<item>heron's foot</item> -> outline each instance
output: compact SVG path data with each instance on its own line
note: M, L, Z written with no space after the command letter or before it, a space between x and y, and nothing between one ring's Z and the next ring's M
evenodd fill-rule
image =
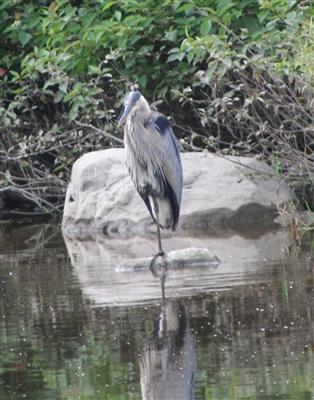
M154 276L158 276L158 271L166 272L168 265L166 254L162 251L160 252L158 252L152 259L150 265L150 269Z

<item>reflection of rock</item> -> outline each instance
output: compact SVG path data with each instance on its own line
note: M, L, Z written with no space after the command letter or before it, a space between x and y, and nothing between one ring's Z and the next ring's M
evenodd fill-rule
M195 247L211 249L221 262L217 268L198 266L192 268L170 269L167 274L167 294L171 297L178 298L248 283L268 279L269 265L282 259L284 255L283 251L289 244L289 233L282 231L276 231L254 239L248 239L238 236L226 238L207 238L175 237L165 238L164 245L166 251ZM99 235L94 238L82 241L75 239L65 238L66 243L73 266L85 296L97 304L123 304L148 302L159 298L160 290L158 283L151 273L148 268L130 272L123 272L123 265L127 266L130 260L150 256L156 252L156 244L154 235L150 238L137 237L129 239L109 239L103 235Z
M149 342L144 349L140 362L141 386L143 400L190 400L194 399L194 381L196 366L196 361L195 348L189 326L185 308L183 305L177 302L168 301L163 304L158 327L154 332Z
M184 187L181 214L181 229L205 229L216 234L222 231L231 230L237 232L241 232L247 227L271 228L275 225L273 221L275 216L273 205L279 202L294 199L293 194L285 183L280 181L275 177L271 168L264 163L253 158L234 157L222 158L211 154L197 153L183 153L182 158L184 173ZM74 236L78 236L97 231L103 231L109 235L132 233L141 233L153 229L151 219L142 201L134 188L125 166L125 157L123 149L111 149L86 154L74 163L72 173L71 182L68 188L65 204L63 220L63 229Z

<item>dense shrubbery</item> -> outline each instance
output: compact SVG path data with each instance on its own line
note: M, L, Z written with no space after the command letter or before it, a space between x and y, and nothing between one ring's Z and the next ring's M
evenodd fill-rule
M313 35L311 21L314 9L310 1L280 0L243 0L239 1L215 0L174 1L166 0L89 0L23 1L2 0L0 7L0 28L2 32L0 75L0 122L1 126L0 149L0 203L7 208L22 208L31 212L59 212L62 207L65 187L73 160L86 151L121 144L121 132L116 132L115 113L128 83L137 81L150 101L159 101L160 109L171 115L186 148L206 147L213 151L241 154L259 154L274 164L274 172L289 177L294 182L301 179L311 186L313 169L313 104L310 80L313 76Z

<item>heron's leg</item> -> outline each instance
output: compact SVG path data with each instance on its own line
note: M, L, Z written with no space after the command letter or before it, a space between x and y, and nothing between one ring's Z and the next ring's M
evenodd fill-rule
M159 208L157 200L155 195L153 195L154 210L155 212L157 229L158 243L158 247L159 255L164 255L164 252L162 246L161 237L161 233L159 221Z

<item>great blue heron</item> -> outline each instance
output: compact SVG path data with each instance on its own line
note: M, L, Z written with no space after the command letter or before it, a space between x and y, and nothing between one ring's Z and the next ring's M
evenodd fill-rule
M125 96L123 113L118 122L119 126L125 122L124 133L124 140L126 152L126 161L129 172L136 188L146 205L157 226L158 244L158 255L165 256L162 246L160 227L175 230L178 224L183 184L183 178L180 154L172 128L167 118L161 114L151 110L148 103L137 87L132 87L130 92Z

